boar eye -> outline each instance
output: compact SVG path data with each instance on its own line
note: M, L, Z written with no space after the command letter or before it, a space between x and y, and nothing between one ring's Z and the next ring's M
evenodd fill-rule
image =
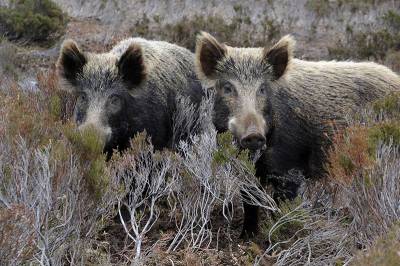
M78 96L77 101L80 103L86 103L87 101L87 95L84 93L80 93Z
M258 93L259 95L264 96L266 95L266 91L265 86L264 88L263 86L259 88Z
M118 112L120 109L122 104L122 100L120 96L116 95L112 95L108 100L108 105L112 112Z
M225 95L230 95L234 92L234 88L232 84L228 82L226 82L222 84L222 90Z

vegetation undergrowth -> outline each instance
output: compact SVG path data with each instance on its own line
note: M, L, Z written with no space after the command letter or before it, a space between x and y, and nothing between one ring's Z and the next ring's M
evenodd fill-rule
M55 3L50 0L11 0L9 6L10 7L0 7L0 29L4 32L0 32L11 40L20 40L36 42L40 44L47 45L51 44L63 34L67 23L67 16Z
M236 148L230 134L224 134L218 137L212 126L202 135L194 136L187 142L181 142L175 150L155 151L145 134L139 134L132 139L132 147L121 153L116 151L109 162L103 153L103 144L93 127L80 132L71 120L75 97L59 89L56 74L51 71L38 75L38 91L21 90L17 84L0 91L0 224L3 233L0 239L0 264L37 263L43 265L126 263L134 261L143 264L161 260L167 260L178 253L200 250L204 253L202 259L213 252L208 249L217 247L223 239L228 239L237 232L232 231L231 224L239 211L241 195L240 191L248 189L257 199L257 204L268 210L276 210L275 202L257 184L254 174L254 166L247 153ZM191 118L190 108L183 106L180 114ZM209 114L211 101L203 105L203 114ZM238 260L248 260L234 247L235 256L242 257ZM223 261L227 257L221 257L212 262ZM124 209L126 213L117 213Z

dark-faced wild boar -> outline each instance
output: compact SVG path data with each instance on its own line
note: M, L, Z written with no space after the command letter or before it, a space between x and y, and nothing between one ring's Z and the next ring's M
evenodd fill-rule
M145 130L150 137L155 148L160 149L167 147L171 144L172 130L172 118L175 107L176 99L178 95L190 97L193 101L198 103L201 99L202 89L194 70L194 55L186 49L169 43L157 41L150 41L139 38L131 38L120 42L110 52L98 54L83 52L74 41L68 40L63 43L57 64L57 68L63 88L70 90L78 96L74 114L74 118L80 129L90 126L96 129L104 142L104 149L109 155L113 149L121 150L127 148L132 137L138 132Z
M271 48L236 48L220 43L208 33L202 33L198 36L196 50L196 63L197 73L205 86L217 90L216 94L214 123L219 132L230 130L241 147L250 150L263 150L263 154L256 164L257 175L261 180L261 184L266 185L268 175L284 175L290 169L301 169L306 177L317 177L323 175L324 151L329 144L328 137L332 132L331 122L337 126L344 125L344 115L390 92L400 90L400 77L384 66L369 62L365 63L325 61L315 62L306 61L293 58L294 39L287 35ZM257 207L244 205L245 215L243 233L254 234L257 230ZM287 188L288 190L281 198L292 198L296 196L297 186ZM273 187L280 185L272 183Z

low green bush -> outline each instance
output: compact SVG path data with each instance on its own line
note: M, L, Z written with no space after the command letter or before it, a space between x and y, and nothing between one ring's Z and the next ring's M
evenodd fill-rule
M0 7L0 29L4 35L11 40L20 40L20 39L38 42L39 43L49 43L61 36L65 29L67 21L67 17L57 5L50 0L15 0L11 2L10 7Z

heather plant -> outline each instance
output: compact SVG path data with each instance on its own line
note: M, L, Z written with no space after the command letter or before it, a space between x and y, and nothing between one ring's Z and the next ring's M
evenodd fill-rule
M393 255L397 247L400 198L399 182L400 178L400 168L398 136L399 99L397 93L377 101L353 115L349 115L347 122L348 127L337 130L332 139L332 146L328 153L327 174L325 179L318 181L309 180L304 184L301 194L295 201L280 203L281 213L272 215L263 225L263 233L268 240L268 245L265 251L255 259L255 264L260 265L264 259L274 260L276 265L346 265L352 262L356 253L355 265L377 265L382 263L395 264L397 257Z
M282 265L330 265L350 263L357 253L356 262L384 261L381 246L393 253L387 261L392 261L396 243L400 198L400 163L398 138L399 96L394 94L378 101L347 119L348 127L337 131L332 140L333 146L328 152L327 179L305 182L298 197L293 202L279 202L279 209L270 196L271 188L263 189L254 175L254 161L260 156L237 148L230 133L218 135L212 124L213 94L207 94L200 106L190 105L186 99L177 99L177 110L173 118L174 141L172 150L155 151L150 137L144 132L133 137L130 148L122 152L115 151L108 162L102 151L103 145L93 128L78 132L69 119L73 110L74 96L59 90L54 72L38 74L38 91L23 91L14 85L0 92L0 239L0 263L5 265L34 264L44 265L87 264L125 264L144 265L156 262L163 257L167 263L202 261L209 264L223 261L227 258L211 261L221 251L231 254L228 263L247 263L262 265L267 261ZM261 207L264 211L262 231L253 242L236 244L237 220L242 214L242 201ZM292 171L279 180L304 180L300 172ZM389 236L389 241L378 240L378 236ZM377 256L373 261L363 251Z
M61 110L67 110L60 99L56 100L59 92L51 87L57 84L51 82L55 77L49 72L46 79L48 83L42 83L38 92L22 91L16 87L1 93L2 125L0 143L0 211L2 219L2 250L9 253L2 256L5 264L24 263L38 263L42 265L60 265L69 262L73 264L84 261L86 257L84 250L91 247L95 240L94 235L112 215L116 197L113 196L112 185L103 190L100 197L94 197L90 186L92 182L88 177L94 163L80 155L88 152L97 153L86 146L78 146L68 138L68 132L72 131L72 125L62 122L62 118L68 115ZM76 133L74 140L84 143L90 142L94 137ZM58 104L46 104L50 101ZM103 156L100 151L97 156ZM38 79L43 81L44 77Z
M213 95L208 95L199 106L190 105L185 99L177 99L177 111L174 117L174 150L155 151L150 139L143 133L134 137L130 148L123 152L116 152L109 162L103 154L103 143L92 128L77 132L76 126L69 120L73 108L74 96L59 90L54 71L37 76L39 86L37 91L24 91L15 86L1 92L0 161L0 222L4 237L0 239L4 263L35 263L46 265L101 263L125 263L144 264L153 254L154 247L161 243L156 240L149 240L156 227L167 218L172 222L174 230L169 237L169 243L165 248L165 252L178 252L183 249L206 249L219 242L219 231L230 225L242 200L260 206L269 211L277 211L275 203L259 185L254 175L254 166L247 153L236 148L230 134L218 136L211 123ZM123 257L113 257L103 242L99 241L101 229L110 234L109 228L120 223L126 238L122 247ZM225 222L216 224L214 215L219 212Z
M194 250L210 248L221 229L221 225L214 225L212 216L219 210L226 225L231 223L233 215L234 206L241 199L271 211L277 211L275 203L259 185L254 175L254 169L253 162L249 159L247 151L241 151L234 146L232 136L228 133L218 136L210 121L211 117L212 95L208 95L199 107L201 116L196 116L197 109L190 105L185 104L185 100L179 99L178 108L174 118L175 136L190 136L176 143L175 151L154 151L149 138L141 134L136 136L131 143L131 148L121 154L115 154L108 168L109 175L121 182L124 197L119 198L118 206L127 209L129 217L125 218L120 208L119 216L125 232L133 243L135 251L132 261L137 264L142 264L153 255L152 250L158 241L152 242L144 241L154 226L162 220L161 213L168 213L175 226L174 232L169 239L169 243L166 247L166 252L174 252L184 249Z

